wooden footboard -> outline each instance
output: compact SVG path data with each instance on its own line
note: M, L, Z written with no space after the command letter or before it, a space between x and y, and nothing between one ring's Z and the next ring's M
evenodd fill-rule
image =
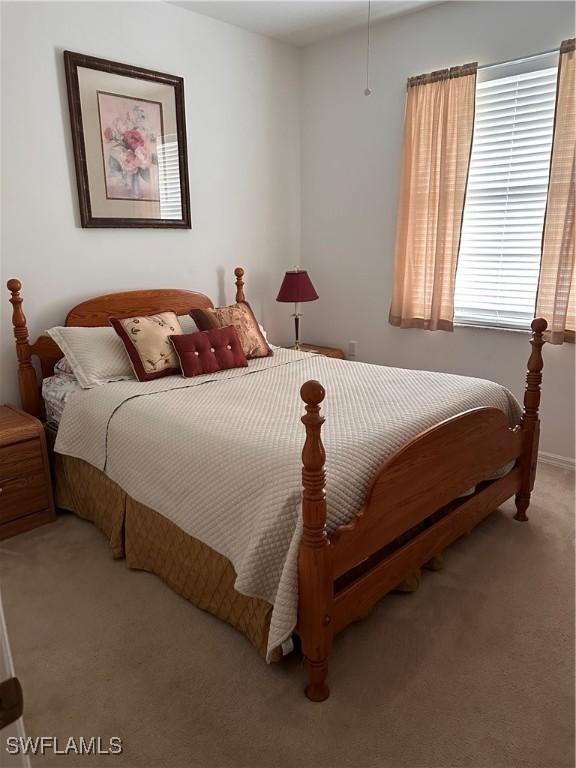
M339 526L329 539L326 531L325 456L321 438L322 417L319 410L325 391L318 382L310 381L303 385L301 395L306 404L306 414L302 418L307 433L303 454L303 532L299 556L299 612L298 625L309 682L305 692L312 701L322 701L330 695L326 681L328 656L334 635L367 613L379 599L440 554L445 547L473 528L504 501L515 495L517 508L516 519L525 520L534 481L538 444L543 335L547 325L541 318L532 322L532 353L529 359L523 416L519 425L510 429L506 416L496 408L477 408L458 415L421 433L390 457L377 472L363 507L348 526ZM513 468L500 479L490 479L509 464Z

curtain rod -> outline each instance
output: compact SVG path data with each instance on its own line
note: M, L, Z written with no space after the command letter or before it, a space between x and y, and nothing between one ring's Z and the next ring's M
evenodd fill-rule
M516 63L522 63L531 60L535 58L547 56L552 54L559 53L559 48L556 48L549 50L524 57L517 59L512 59L489 64L479 66L477 70L482 70L495 67L502 66L507 64Z

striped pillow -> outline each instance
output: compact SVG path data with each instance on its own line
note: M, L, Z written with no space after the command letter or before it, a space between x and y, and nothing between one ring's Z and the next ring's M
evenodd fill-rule
M107 382L134 379L134 375L129 358L122 342L111 327L55 327L48 330L47 334L53 339L63 353L82 388L90 388Z

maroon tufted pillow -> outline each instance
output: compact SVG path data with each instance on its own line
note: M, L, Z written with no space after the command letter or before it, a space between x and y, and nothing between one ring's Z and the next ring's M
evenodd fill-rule
M227 326L222 328L188 334L170 336L170 340L180 361L183 377L189 377L239 367L246 367L248 363L239 340L238 334L233 326Z

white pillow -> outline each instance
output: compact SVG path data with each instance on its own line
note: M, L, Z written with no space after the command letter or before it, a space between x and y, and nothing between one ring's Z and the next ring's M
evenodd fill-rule
M188 314L177 317L181 327L183 334L189 334L194 333L199 331L198 327L192 317Z
M132 368L123 343L112 327L53 327L46 332L55 341L65 356L82 388L90 388L107 382L134 379Z

